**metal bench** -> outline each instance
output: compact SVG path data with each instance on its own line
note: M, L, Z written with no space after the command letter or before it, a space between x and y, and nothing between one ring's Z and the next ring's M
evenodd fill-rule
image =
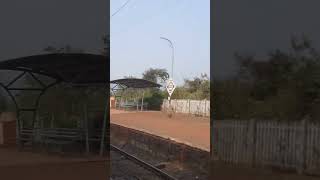
M34 131L33 129L23 128L25 129L21 129L20 132L19 137L17 139L19 143L21 149L26 143L32 144L34 136Z
M133 110L141 110L141 106L143 106L143 109L147 109L148 107L148 103L144 103L143 105L140 103L130 102L126 102L128 103L123 103L119 105L120 110L122 108L126 110L132 109Z
M127 103L121 104L121 107L125 109L126 110L133 108L136 108L136 104L133 102L129 102Z
M41 146L46 148L49 150L51 146L58 147L60 152L63 152L65 147L68 146L73 146L77 144L82 142L84 138L84 131L80 129L73 129L55 128L48 128L44 129L39 129L38 134L39 138L39 142Z

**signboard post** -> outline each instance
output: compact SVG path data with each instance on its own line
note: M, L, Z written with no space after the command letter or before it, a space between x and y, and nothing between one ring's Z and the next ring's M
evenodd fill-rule
M168 97L170 108L171 106L171 96L173 93L176 87L174 82L173 79L169 79L166 86L167 91L169 95L169 97Z

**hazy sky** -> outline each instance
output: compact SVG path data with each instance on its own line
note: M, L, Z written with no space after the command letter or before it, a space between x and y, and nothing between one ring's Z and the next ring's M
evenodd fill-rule
M157 67L170 69L171 63L171 50L166 42L159 37L164 36L172 40L175 46L175 70L174 77L178 82L182 82L183 78L188 78L198 75L203 72L209 73L210 55L210 12L210 0L131 0L127 7L111 19L111 79L120 78L127 75L141 76L142 72L151 67ZM320 15L320 0L270 0L266 1L248 0L217 0L212 2L212 29L211 33L213 53L211 55L212 63L212 71L215 76L222 76L230 73L233 66L233 59L232 55L235 51L252 53L260 56L275 48L287 49L290 35L304 33L312 39L316 45L320 44L320 23L318 19ZM109 11L107 0L30 0L26 1L8 0L1 0L0 5L0 60L41 53L42 49L49 45L63 46L67 44L93 52L99 50L102 46L100 36L109 29L108 17ZM111 0L111 14L123 4L126 0Z
M103 45L101 39L101 35L109 30L109 24L108 20L109 16L109 11L108 0L29 0L25 1L17 0L1 0L0 5L0 60L11 58L36 54L41 53L42 49L49 45L59 46L60 47L69 44L74 47L83 49L91 52L95 52L101 49Z
M113 17L111 19L111 79L121 78L131 75L141 78L142 73L149 68L166 68L171 73L171 50L167 42L159 38L163 36L173 41L175 48L175 55L174 78L178 83L182 83L184 78L191 78L202 73L210 74L210 0L131 0L127 7ZM111 0L111 14L115 12L126 0Z
M235 51L255 54L258 56L263 56L269 51L276 48L287 49L289 46L290 35L300 35L303 33L309 37L314 41L316 47L319 47L320 41L320 20L319 22L320 13L319 9L320 5L320 0L243 0L214 0L211 11L213 15L212 24L213 28L211 32L212 40L212 74L217 77L225 76L231 73L233 68L233 54Z

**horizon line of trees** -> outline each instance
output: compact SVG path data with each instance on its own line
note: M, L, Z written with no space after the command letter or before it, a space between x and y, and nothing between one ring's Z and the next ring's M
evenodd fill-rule
M174 99L186 99L199 100L210 99L210 80L207 74L203 74L199 77L195 77L192 79L184 79L183 85L177 86L171 98ZM134 100L141 102L142 97L144 92L144 102L148 104L149 109L156 110L160 110L163 100L168 98L168 94L165 88L151 88L142 90L132 89L128 89L120 95L125 99ZM150 68L142 73L142 79L148 80L156 83L164 85L169 78L169 75L166 69ZM127 76L123 78L135 78L137 77L131 76Z
M267 54L267 58L261 59L251 55L244 55L239 53L235 53L235 58L238 64L238 73L232 78L224 80L213 79L213 84L214 88L211 90L213 98L213 115L215 119L248 119L252 118L273 120L290 121L300 120L305 118L320 121L320 53L313 46L312 42L306 36L300 37L292 37L290 44L290 51L285 51L277 49Z

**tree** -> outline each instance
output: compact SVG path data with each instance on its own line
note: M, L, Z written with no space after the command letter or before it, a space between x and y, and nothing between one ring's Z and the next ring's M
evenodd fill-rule
M150 88L152 89L145 90L145 102L150 105L149 106L150 109L157 110L161 109L161 107L164 97L164 93L160 90L156 88ZM169 75L166 69L155 69L151 68L147 70L141 75L143 75L143 79L151 81L157 83L164 83L169 79Z
M143 79L151 81L157 83L158 83L160 79L161 84L162 83L168 80L169 79L169 75L166 69L155 69L151 68L147 70L143 73Z
M195 77L191 80L187 79L185 79L184 85L182 88L186 89L185 90L189 95L186 97L183 98L187 98L200 100L205 99L210 99L210 79L209 79L207 74L201 74L201 76L199 77ZM182 92L182 90L179 91Z
M233 78L233 86L226 86L226 84L230 84L230 80L215 82L215 87L213 93L216 105L215 114L218 117L224 117L233 118L233 114L240 113L233 108L239 104L246 108L241 110L247 113L243 113L241 118L246 118L250 117L289 120L299 120L305 116L310 116L314 119L317 119L315 110L320 104L320 56L313 46L312 42L304 36L300 38L292 37L290 51L287 52L277 49L268 53L266 59L259 59L250 55L241 55L236 52L235 57L239 66L238 72L235 78ZM225 106L226 102L218 95L223 93L223 97L229 99L231 106ZM233 90L228 91L229 87ZM233 91L236 89L238 92Z

